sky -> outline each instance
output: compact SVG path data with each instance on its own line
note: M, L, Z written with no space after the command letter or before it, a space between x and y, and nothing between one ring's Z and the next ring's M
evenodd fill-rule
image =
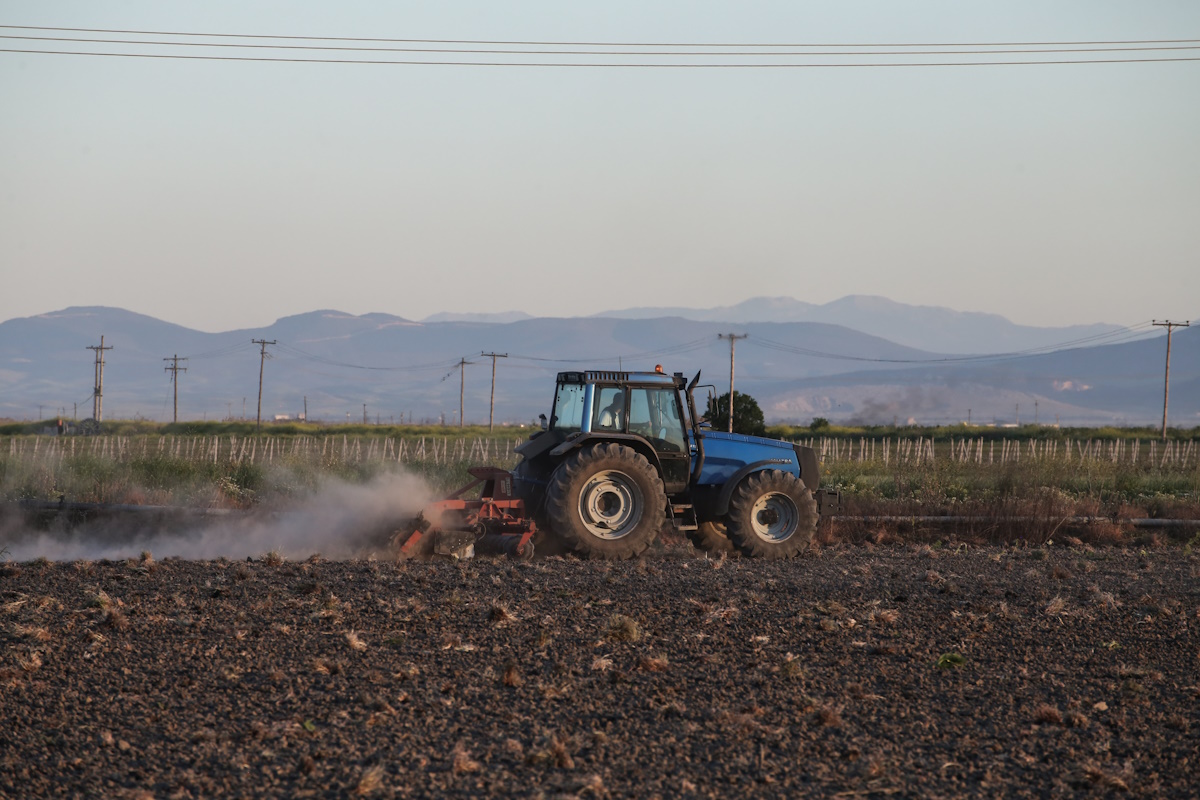
M709 308L760 296L785 296L819 304L852 294L882 295L900 302L997 313L1022 324L1051 325L1195 317L1200 297L1200 61L954 67L648 68L279 63L0 52L0 321L80 305L118 306L208 332L264 326L281 317L322 308L420 318L444 311L574 316L649 304ZM0 2L0 25L163 32L159 36L0 29L0 35L258 43L269 40L167 36L182 33L399 39L696 44L763 44L869 45L1200 40L1200 5L1193 0L1014 2L663 2L514 0L510 2L229 2ZM658 56L375 53L105 44L0 38L0 48L259 57L497 60L622 63L867 63L932 60L1200 57L1200 49L1002 56L874 56L895 47L857 48L873 55L724 56Z

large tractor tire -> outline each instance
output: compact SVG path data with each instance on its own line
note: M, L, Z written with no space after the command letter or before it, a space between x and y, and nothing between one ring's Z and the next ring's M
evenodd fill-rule
M688 537L693 544L695 548L714 555L735 553L737 550L729 536L724 522L714 521L706 521L700 523L696 530L687 532Z
M784 559L794 557L810 545L819 519L816 502L811 492L800 479L789 473L776 470L767 470L750 475L735 491L730 501L727 527L730 538L737 549L747 556L771 559Z
M537 528L532 541L536 555L540 557L562 555L568 552L569 548L563 540L554 533L547 513L545 501L550 474L537 463L522 459L513 470L513 491L516 496L524 501L526 513L532 517Z
M571 548L583 555L612 560L627 559L639 555L649 547L665 523L665 496L663 483L655 468L640 454L628 447L613 443L602 443L576 451L560 464L553 474L548 486L545 506L554 530Z

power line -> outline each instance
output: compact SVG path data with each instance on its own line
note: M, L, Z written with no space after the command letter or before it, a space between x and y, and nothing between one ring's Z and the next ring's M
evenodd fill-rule
M811 47L1016 47L1091 45L1167 44L1200 42L1200 39L1159 39L1091 41L963 42L957 43L935 42L905 43L794 43L642 42L479 40L315 36L272 35L87 28L10 25L0 25L0 29L167 36L199 36L217 38L239 38L396 43L553 46L624 47L761 47L766 48Z
M1150 58L1070 59L982 61L809 63L628 63L417 60L293 58L269 58L265 57L135 53L9 48L0 48L1 53L206 61L341 64L370 65L556 68L633 69L800 69L863 68L905 68L999 66L1077 65L1184 62L1200 61L1200 56Z
M441 369L445 367L447 362L443 361L421 364L390 367L381 366L363 365L329 359L303 350L285 343L279 343L278 348L289 353L299 355L305 358L332 366L371 371L411 371Z
M1138 46L1058 47L1027 46L975 49L828 50L681 50L597 50L551 49L543 50L466 47L451 48L411 47L370 47L337 45L273 44L230 42L184 41L7 35L0 34L0 39L58 42L185 47L356 52L395 52L495 55L562 55L727 57L736 56L777 57L790 56L935 55L986 55L1070 53L1176 51L1200 49L1197 44L1150 44Z

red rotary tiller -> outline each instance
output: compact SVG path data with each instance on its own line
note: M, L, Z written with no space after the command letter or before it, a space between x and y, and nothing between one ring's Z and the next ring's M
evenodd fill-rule
M537 528L532 518L527 516L524 501L513 495L513 475L508 471L493 467L473 467L467 471L476 479L442 500L428 504L413 523L397 530L392 542L399 546L399 558L404 559L435 554L468 559L477 550L481 553L502 554L523 560L532 559L534 547L532 540ZM478 487L480 492L476 498L463 498Z

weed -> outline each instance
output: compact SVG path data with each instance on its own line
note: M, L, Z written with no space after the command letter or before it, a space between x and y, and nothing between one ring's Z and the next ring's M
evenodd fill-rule
M966 663L966 658L960 654L951 652L952 653L945 653L939 656L935 663L936 667L940 669L964 667Z
M357 635L355 631L351 630L346 632L344 635L347 642L351 649L359 652L367 650L367 644Z

